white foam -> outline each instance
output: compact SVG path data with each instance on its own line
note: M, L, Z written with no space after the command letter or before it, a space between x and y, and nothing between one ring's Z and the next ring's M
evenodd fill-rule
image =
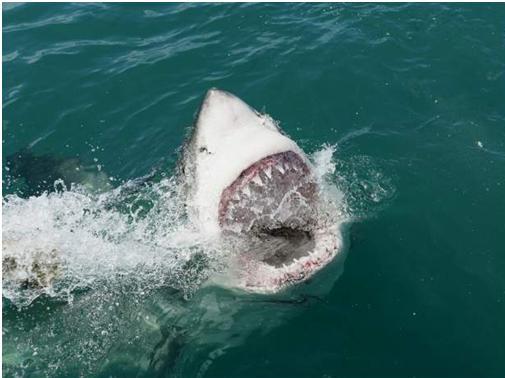
M16 272L7 276L11 279L4 282L4 296L20 305L28 303L43 293L69 299L73 290L80 288L99 288L103 285L113 284L118 275L137 277L138 284L146 290L156 288L163 284L161 278L177 274L183 265L198 251L201 245L210 243L184 221L182 203L177 198L174 179L167 179L137 194L134 199L123 200L119 189L98 196L85 192L82 188L25 199L10 194L3 201L3 258L10 257L16 260ZM23 279L37 275L32 266L35 258L43 262L50 251L56 251L58 258L58 271L52 286L23 290ZM40 270L40 262L36 269Z

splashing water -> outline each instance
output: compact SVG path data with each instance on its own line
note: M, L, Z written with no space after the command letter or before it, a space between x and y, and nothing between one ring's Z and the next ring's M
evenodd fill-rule
M210 240L187 221L177 179L172 177L135 187L133 180L105 193L95 194L76 184L66 191L64 185L55 184L57 191L26 199L10 194L3 199L3 269L4 273L3 296L10 302L4 312L4 367L10 374L37 375L93 374L124 362L124 368L144 372L155 366L166 365L167 356L160 351L181 334L200 343L210 329L228 330L237 325L240 316L224 317L222 312L238 313L241 307L227 294L198 290L214 275L226 275L227 252L214 240ZM379 203L391 197L392 187L383 184L378 169L368 173L369 164L333 160L336 146L325 146L312 156L317 177L332 220L340 225L349 221L357 214L361 216L366 204ZM365 190L356 190L364 181L370 187ZM257 324L249 320L240 322L241 329L247 324ZM358 174L365 166L367 173Z
M113 191L96 195L85 191L80 187L23 199L11 194L3 200L4 214L3 232L4 244L4 259L11 259L16 267L6 269L7 282L4 286L4 296L17 305L27 305L42 293L70 301L75 289L96 289L113 280L131 278L137 281L142 290L154 289L164 285L175 284L171 278L177 275L181 268L200 248L201 236L185 223L181 202L177 200L178 196L175 179L171 178L152 185L147 185L132 195L124 195L125 189L132 183L127 183ZM40 271L45 269L51 274L51 265L43 266L37 260L47 260L48 255L57 260L58 270L53 272L55 280L48 285L35 282L26 290L26 281L37 281ZM188 286L179 289L190 290Z

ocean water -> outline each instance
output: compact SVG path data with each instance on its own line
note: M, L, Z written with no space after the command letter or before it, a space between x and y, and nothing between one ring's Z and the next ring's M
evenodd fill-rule
M3 375L7 377L144 377L504 377L505 365L505 6L498 4L143 4L3 4L3 127ZM205 282L222 271L223 254L187 224L174 173L178 155L205 92L212 86L228 90L271 117L309 154L331 197L338 203L336 222L341 222L346 264L331 264L309 281L272 296L237 293ZM41 261L58 277L49 288L20 283L8 275L15 255L18 273L39 271L33 260Z

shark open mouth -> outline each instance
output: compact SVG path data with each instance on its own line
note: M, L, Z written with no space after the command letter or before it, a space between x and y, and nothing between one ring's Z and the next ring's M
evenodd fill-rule
M247 240L241 247L240 264L245 272L246 280L244 287L257 291L274 291L288 284L302 280L324 265L331 256L328 252L331 248L318 248L318 244L321 239L317 219L318 188L309 166L296 152L288 151L268 156L256 162L244 170L231 185L222 192L219 208L219 223L225 233L239 235Z
M223 277L216 277L216 281L227 286L257 293L274 293L292 284L305 280L330 262L340 250L342 244L333 202L329 201L322 176L313 170L312 164L298 145L284 133L272 118L255 110L233 94L212 87L206 94L197 116L194 128L186 148L181 165L190 219L199 229L213 237L218 235L221 249L228 258L226 265L230 268Z

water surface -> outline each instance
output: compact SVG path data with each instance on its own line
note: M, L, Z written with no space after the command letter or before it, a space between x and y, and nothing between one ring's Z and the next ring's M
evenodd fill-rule
M17 237L48 251L55 245L70 252L65 284L43 295L4 284L3 309L3 367L5 376L149 376L153 370L161 376L240 377L474 376L501 377L505 374L505 210L505 9L502 5L358 4L169 4L3 4L3 239ZM282 128L305 149L327 175L326 180L344 195L348 245L344 274L331 265L310 284L269 299L237 295L218 288L200 288L208 275L209 262L194 260L187 266L173 256L216 256L210 267L219 267L219 250L213 255L198 234L185 227L173 180L175 160L204 93L209 87L225 88L279 121ZM75 179L98 185L113 205L84 188L49 194L41 192L54 189L50 168L60 164L67 171L78 167L86 173ZM155 167L158 176L154 182L130 197L111 190L150 173ZM5 160L19 155L45 158L28 164L22 178Z

